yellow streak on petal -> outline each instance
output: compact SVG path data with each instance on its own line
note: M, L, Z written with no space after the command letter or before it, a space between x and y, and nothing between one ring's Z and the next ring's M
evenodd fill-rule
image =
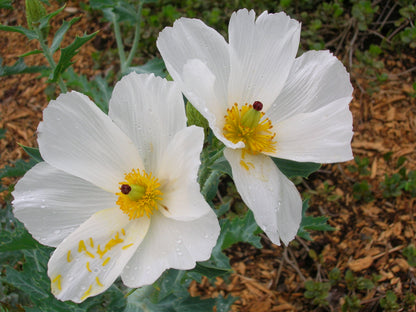
M96 280L97 285L103 287L104 286L100 281L98 276L97 275Z
M134 244L132 243L129 244L122 247L123 251L124 250L132 246Z
M107 257L102 264L102 266L103 266L107 265L111 258L109 257Z
M90 263L88 262L87 261L86 266L87 270L90 272L92 272L90 268Z
M89 296L91 292L92 288L92 283L81 298L81 300L83 300Z
M94 243L92 238L90 237L89 239L90 245L93 249L94 247Z
M69 264L72 260L71 255L71 250L69 250L67 254L67 261Z

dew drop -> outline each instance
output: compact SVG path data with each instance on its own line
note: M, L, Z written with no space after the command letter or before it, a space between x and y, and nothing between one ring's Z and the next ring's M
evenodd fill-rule
M182 243L182 239L180 239L176 240L177 245L178 244L181 244Z
M56 235L61 233L61 230L57 229L59 230L56 230L52 233L56 234Z

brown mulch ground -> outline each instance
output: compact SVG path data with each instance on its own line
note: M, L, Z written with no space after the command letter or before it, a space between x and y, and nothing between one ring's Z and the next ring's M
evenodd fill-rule
M363 305L363 311L382 311L378 303L388 290L393 290L401 302L407 292L416 293L416 270L408 264L401 251L411 243L415 244L416 226L415 222L416 200L405 194L396 198L383 199L380 183L386 174L390 175L398 171L394 165L401 155L407 158L405 165L409 170L416 170L416 103L412 84L415 80L415 71L407 71L416 66L416 58L403 54L384 57L385 71L389 78L386 82L378 84L372 93L367 90L373 89L373 81L363 69L351 69L351 76L356 89L351 107L354 117L354 136L352 144L354 155L370 158L370 174L364 178L371 184L376 199L369 203L358 201L352 196L352 186L363 179L346 168L355 162L323 166L321 170L299 185L300 190L308 194L314 193L311 198L309 212L316 216L323 215L331 217L329 222L337 231L326 233L315 233L313 243L297 239L287 248L275 246L263 237L263 250L244 244L239 244L228 250L235 274L227 281L218 278L214 286L204 279L201 284L191 283L190 294L210 297L231 294L240 298L233 305L232 310L246 312L287 311L339 311L345 295L351 295L343 278L331 289L329 299L331 306L325 309L314 306L311 301L304 298L304 280L327 281L329 272L335 267L340 269L342 277L349 268L356 276L371 278L373 274L380 275L380 279L371 291L355 291ZM29 158L17 143L29 146L36 146L36 129L48 100L45 95L46 79L27 74L0 78L0 129L7 129L5 139L0 140L1 161L0 168L20 158ZM106 25L95 21L70 1L65 11L65 17L83 16L74 31L67 38L102 29L95 40L83 47L76 59L74 70L90 77L100 72L91 57L92 53L114 46L114 39ZM0 54L3 59L3 65L12 65L19 55L37 47L35 42L28 42L23 35L15 33L0 34ZM0 10L0 21L12 25L26 25L22 1L18 1L21 9L12 11ZM35 55L27 58L26 63L33 65L45 64L41 57ZM382 156L392 151L392 159L388 162ZM5 178L1 183L8 185L16 181ZM328 201L328 195L337 195L333 201ZM332 187L326 192L324 181ZM54 28L58 27L61 21L55 21ZM63 45L70 44L71 38L66 40ZM4 198L0 197L0 203L4 205ZM408 311L416 311L414 306ZM108 66L118 64L102 64Z

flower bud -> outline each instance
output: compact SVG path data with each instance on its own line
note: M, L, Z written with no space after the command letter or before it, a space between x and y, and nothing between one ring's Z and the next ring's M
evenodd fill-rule
M26 16L29 29L33 29L33 26L37 24L40 20L41 19L47 15L46 11L42 3L38 0L26 0L25 2L26 12Z

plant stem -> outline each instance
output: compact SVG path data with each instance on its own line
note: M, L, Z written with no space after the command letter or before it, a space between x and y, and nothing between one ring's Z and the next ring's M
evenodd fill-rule
M141 29L140 27L141 21L141 15L143 2L141 1L139 1L138 9L137 14L137 18L135 30L134 38L131 51L129 53L125 66L126 69L130 66L134 56L137 50L140 37L140 33Z
M54 60L51 52L47 43L46 39L44 38L41 30L37 28L35 28L36 32L37 33L39 37L39 41L44 54L53 71L55 70L56 66L56 64ZM61 76L59 76L57 82L60 88L62 93L66 93L67 92L67 88Z
M117 18L116 14L113 14L113 19L114 31L120 60L121 68L121 73L124 73L126 69L126 58L123 44L121 35L120 26L117 20Z

